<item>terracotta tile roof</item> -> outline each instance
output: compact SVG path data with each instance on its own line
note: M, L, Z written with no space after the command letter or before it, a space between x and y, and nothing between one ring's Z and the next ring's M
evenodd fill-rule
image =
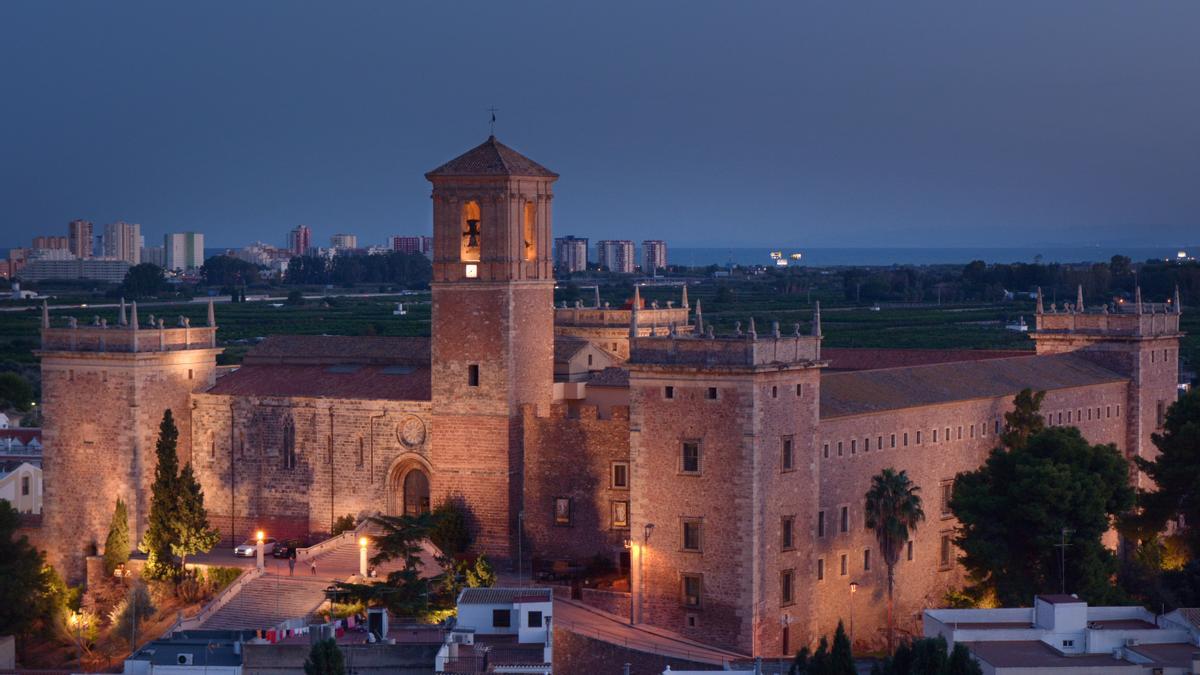
M494 136L490 136L484 143L449 161L426 174L427 179L440 176L514 176L558 178L557 174L499 142Z
M510 604L517 601L526 602L552 602L552 591L547 588L515 588L481 587L463 589L458 600L458 604Z
M431 397L431 371L429 367L340 364L330 365L246 365L218 380L206 393L222 395L418 401L428 401Z
M1002 350L979 350L961 349L957 350L917 349L823 348L821 352L822 359L832 362L825 371L869 370L963 361L972 361L1030 355L1032 351Z
M588 386L601 387L614 387L627 388L629 385L629 370L624 368L616 367L607 367L599 372L594 374L588 381Z
M1103 672L1123 672L1138 673L1142 672L1141 668L1129 661L1116 659L1110 654L1096 654L1064 655L1040 641L989 641L965 643L975 656L996 669L1009 668L1035 669L1100 667L1107 669Z
M588 341L582 338L564 335L556 335L554 338L554 360L557 362L563 362L567 361L587 347Z
M278 335L269 337L248 351L243 360L243 365L284 364L329 364L340 363L430 365L430 337L355 336L325 335Z
M915 367L830 373L821 377L820 396L820 418L825 419L952 402L1014 395L1023 389L1048 390L1126 381L1124 377L1072 354L1056 354L928 365Z

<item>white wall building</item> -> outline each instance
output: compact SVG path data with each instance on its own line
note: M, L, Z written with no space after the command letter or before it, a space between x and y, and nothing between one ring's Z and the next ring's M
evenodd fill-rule
M198 269L204 264L204 234L195 232L184 232L164 235L165 269L183 271Z
M986 675L1023 675L1037 673L1113 675L1117 674L1174 675L1200 672L1199 644L1200 632L1166 616L1157 616L1141 607L1091 607L1073 595L1036 596L1033 608L967 609L947 609L925 610L923 618L925 637L942 636L951 648L957 643L966 644Z
M43 485L41 468L29 462L22 462L18 465L13 462L0 462L0 498L9 502L19 513L40 514L42 510L42 489Z
M632 274L635 270L634 242L630 240L602 240L597 242L597 262L601 267L611 272Z
M464 666L472 667L477 672L525 673L531 675L550 675L552 671L552 637L553 599L551 590L544 588L465 588L457 599L457 622L436 657L435 672L458 671Z
M642 242L643 262L642 272L646 274L654 274L657 269L663 268L667 268L667 245L665 241L661 240L645 240Z
M133 265L139 264L141 251L142 241L139 224L127 223L123 221L106 224L102 238L102 250L105 257L123 260Z

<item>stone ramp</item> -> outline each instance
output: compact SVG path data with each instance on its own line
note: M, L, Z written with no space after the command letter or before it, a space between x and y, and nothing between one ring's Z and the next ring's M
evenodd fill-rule
M290 577L268 574L251 581L227 604L206 620L200 627L204 629L268 629L288 619L307 617L325 601L324 589L331 584L328 578L316 577Z

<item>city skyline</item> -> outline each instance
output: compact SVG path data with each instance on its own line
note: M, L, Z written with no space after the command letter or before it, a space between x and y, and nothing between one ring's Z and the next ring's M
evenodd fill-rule
M654 236L677 246L869 246L883 239L896 246L985 246L1107 243L1190 246L1200 199L1192 187L1200 94L1186 84L1200 76L1200 48L1189 34L1200 7L1176 2L1151 13L1123 3L955 8L919 4L860 13L837 7L656 6L642 9L633 24L620 12L576 12L549 4L514 13L480 5L465 25L457 8L359 5L349 13L311 5L174 7L130 3L59 11L34 3L7 3L0 10L0 55L32 65L13 72L12 92L24 102L0 134L8 151L0 166L0 246L27 246L23 233L56 230L72 219L139 222L147 234L201 230L217 248L259 239L282 247L286 231L307 223L318 242L343 231L377 244L396 234L424 234L431 207L418 175L441 160L440 149L479 143L489 132L489 107L499 107L496 135L508 145L558 166L573 188L555 206L560 231L594 239ZM444 50L456 41L480 44L522 28L530 39L506 42L502 59L479 59L477 50ZM620 51L606 48L612 34L622 35Z

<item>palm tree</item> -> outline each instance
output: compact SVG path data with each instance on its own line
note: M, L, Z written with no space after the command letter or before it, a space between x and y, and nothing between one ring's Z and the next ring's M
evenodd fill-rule
M883 560L887 568L887 595L888 653L892 653L894 638L893 595L894 579L894 568L910 534L924 518L919 492L920 488L914 485L903 470L897 473L893 468L887 468L872 478L871 488L866 492L866 525L875 532Z

